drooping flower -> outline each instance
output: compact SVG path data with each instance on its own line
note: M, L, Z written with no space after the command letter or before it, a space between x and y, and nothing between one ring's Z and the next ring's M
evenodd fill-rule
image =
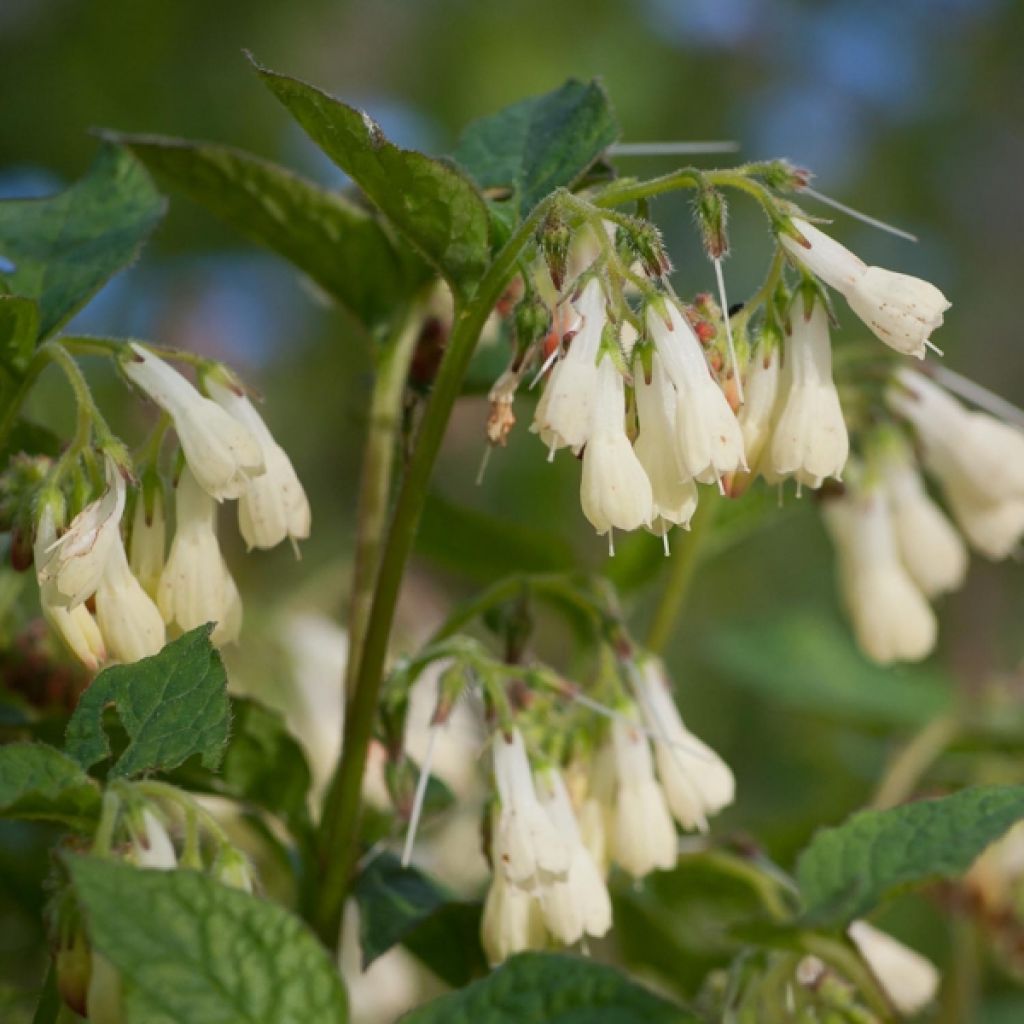
M883 342L901 353L923 358L929 337L943 322L943 314L951 304L936 287L918 278L867 265L846 248L802 218L792 218L792 224L808 243L805 247L793 237L780 234L780 241L787 251L823 281L843 294L853 311Z
M120 523L126 500L126 485L122 472L113 458L107 454L105 461L106 490L99 498L89 504L76 515L63 535L40 552L43 561L36 563L41 584L46 591L45 601L52 606L60 605L72 609L79 605L96 592L115 541L120 535Z
M666 870L676 865L678 842L670 811L663 790L656 780L649 742L639 724L635 708L629 708L612 722L612 737L615 777L615 791L610 838L612 859L635 878L641 878L656 869Z
M36 528L34 547L34 557L40 590L40 605L44 617L76 657L91 671L96 671L106 658L107 654L102 634L92 614L84 603L70 607L52 602L52 587L47 586L40 567L44 564L49 550L57 539L54 505L48 502L42 505Z
M647 312L647 325L666 374L676 391L676 429L680 465L688 476L707 483L714 482L726 474L745 467L742 435L738 422L724 394L712 376L699 341L689 323L674 303L668 302L664 306L666 319L652 305Z
M189 468L184 467L176 488L176 528L169 555L160 579L157 602L165 621L186 632L208 622L217 623L211 638L218 644L233 642L237 638L241 623L241 600L219 546L216 530L216 506L212 498L198 483Z
M174 845L166 828L157 816L147 807L141 811L141 829L132 833L132 855L135 862L139 867L163 870L174 870L177 866L178 860Z
M743 440L745 456L752 472L757 470L772 434L778 411L781 371L781 352L777 344L762 341L752 357L745 385L745 402L738 414Z
M134 513L128 552L129 565L145 591L152 597L156 597L160 577L165 563L166 549L166 523L162 493L157 492L148 503L144 492L139 494Z
M651 483L627 436L625 428L625 396L623 379L610 357L605 356L598 367L592 403L592 423L583 457L581 488L581 503L584 514L600 535L614 528L629 531L651 523L653 512L653 499Z
M937 625L933 611L900 560L889 506L881 489L876 487L852 491L841 497L833 497L823 503L823 515L837 551L840 591L860 647L873 660L882 664L898 661L917 661L926 656L935 645Z
M816 300L809 311L802 293L794 300L791 317L792 329L786 340L784 379L780 410L772 432L769 460L773 474L780 477L795 476L799 482L816 489L827 476L840 477L849 453L849 438L833 377L827 312L822 302Z
M934 999L939 987L941 977L936 967L928 959L886 933L863 921L855 921L848 927L848 934L899 1013L907 1017L916 1015Z
M649 730L653 735L658 777L673 815L684 828L707 831L707 819L732 803L735 793L735 782L732 772L718 754L686 728L671 694L663 666L653 657L643 663L638 674L637 682L640 707Z
M138 344L130 345L134 358L122 362L124 373L171 417L188 465L201 487L217 501L239 498L246 490L251 479L264 471L264 451L250 430L212 400L201 395L189 381L170 365Z
M496 868L484 904L481 925L481 942L490 964L497 965L512 955L531 949L543 948L547 940L547 934L540 905L532 893L508 881L503 872Z
M117 532L96 596L96 619L111 657L123 663L130 663L155 654L163 647L166 637L164 621L154 602L131 572L121 536Z
M309 538L311 514L307 497L288 456L275 440L261 417L247 396L212 375L205 383L212 398L251 433L262 449L265 472L249 480L239 499L239 528L249 548L270 549L289 537L293 543Z

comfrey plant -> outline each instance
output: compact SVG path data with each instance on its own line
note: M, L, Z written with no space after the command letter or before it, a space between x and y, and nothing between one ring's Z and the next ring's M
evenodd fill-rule
M412 1024L453 1019L788 1022L865 1024L917 1015L936 999L942 978L931 961L865 920L894 891L937 878L1004 916L1019 878L1013 824L1024 817L1024 786L943 784L943 795L912 802L933 762L967 729L989 729L983 708L928 720L883 776L871 807L813 837L789 874L748 835L738 835L744 782L682 716L665 648L715 516L755 502L766 488L811 493L837 549L839 589L861 651L877 663L923 659L937 642L932 602L964 583L968 545L995 560L1014 553L1024 532L1024 439L1016 410L938 364L933 338L950 304L932 283L864 263L806 208L810 174L781 159L716 170L687 166L651 180L619 177L613 165L618 130L600 85L574 82L469 125L449 159L396 148L369 116L305 83L256 65L257 76L352 182L350 197L236 149L152 136L109 135L91 175L53 200L0 203L1 509L13 571L34 570L42 619L90 678L62 707L13 711L0 752L0 814L62 825L49 876L51 959L33 1020L57 1021L65 1006L96 1024L153 1021L343 1022L369 1018L401 992ZM338 305L375 360L345 629L290 611L285 638L298 670L289 721L250 697L230 696L218 646L238 642L250 674L240 592L217 537L220 506L233 502L249 550L308 538L311 507L296 473L234 371L207 358L149 342L78 336L64 327L73 312L136 252L165 209L147 169L288 260ZM510 444L521 405L549 460L579 460L581 513L607 544L610 567L629 557L661 590L643 642L636 639L643 608L608 575L523 569L459 604L428 637L397 634L396 607L454 405L477 381L490 391L486 454ZM716 291L685 296L651 210L655 198L688 192ZM766 218L767 276L738 306L725 297L730 197L750 199ZM132 451L109 427L77 357L103 357L154 416L150 436ZM76 431L65 443L24 419L25 400L51 363L64 373L75 397ZM629 979L625 966L659 975L670 998ZM842 331L832 301L837 291L853 314ZM959 763L956 783L992 776ZM896 679L858 661L864 680ZM711 828L740 796L725 831Z

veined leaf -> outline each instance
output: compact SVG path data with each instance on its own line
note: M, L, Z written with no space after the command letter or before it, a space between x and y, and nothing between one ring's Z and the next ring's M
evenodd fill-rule
M515 213L501 219L513 221L527 214L542 199L559 187L569 187L577 182L620 135L606 93L598 82L583 83L571 78L557 90L513 104L495 114L473 121L463 132L454 156L456 161L484 188L508 188L511 194L507 200L496 202L495 207L511 206Z
M86 176L63 192L49 198L0 201L0 254L15 267L5 280L12 294L39 300L39 337L49 336L82 306L113 274L135 261L142 244L165 212L165 203L142 166L127 150L105 144Z
M457 167L415 151L403 150L388 141L370 116L301 81L253 63L257 71L274 94L329 157L344 170L414 248L445 277L456 292L469 293L483 274L489 255L489 221L486 203L474 184Z
M18 373L24 369L34 349L39 332L39 307L34 300L18 296L0 295L0 364Z
M113 704L131 741L110 770L114 775L127 776L149 771L173 769L194 754L200 754L205 767L216 769L229 734L230 714L223 663L209 639L212 625L206 625L186 633L155 655L132 664L114 666L103 671L84 692L67 727L66 752L86 769L111 754L109 740L103 728L104 708Z
M1024 786L989 786L969 788L945 798L924 800L883 811L869 810L855 814L841 825L817 832L797 863L797 878L809 923L841 925L867 913L891 892L914 884L961 875L988 845L1000 837L1016 822L1024 817Z
M75 855L66 860L91 944L118 970L123 984L125 1019L136 1024L169 1024L174 1021L256 1024L343 1024L347 1019L346 1000L340 979L326 952L303 923L281 907L223 885L198 872L140 870L120 862Z
M277 252L312 279L368 328L388 320L397 306L430 271L406 249L397 248L375 217L337 192L322 187L282 167L233 147L151 135L114 134L110 137L131 149L159 178L182 189L183 193L250 239Z
M0 817L58 821L73 828L84 829L92 825L98 816L101 800L99 789L85 774L77 763L55 748L42 743L14 743L0 746Z

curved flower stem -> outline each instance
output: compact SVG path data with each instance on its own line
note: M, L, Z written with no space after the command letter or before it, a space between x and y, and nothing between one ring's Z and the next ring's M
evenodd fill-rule
M401 417L401 405L408 372L421 324L422 306L417 301L400 317L397 332L384 345L379 361L370 405L368 430L360 479L355 536L355 550L347 621L348 651L342 700L347 701L353 692L358 673L384 535L394 467L397 433Z
M912 795L923 776L945 751L961 731L960 721L955 713L947 713L934 718L915 734L892 760L883 777L870 804L871 808L883 810L894 807L902 803Z
M679 614L683 606L700 560L701 549L712 531L713 523L722 499L716 494L710 492L703 495L692 520L689 532L682 534L681 542L675 544L670 559L669 573L666 579L647 634L646 647L654 653L661 653L669 640Z
M122 339L94 336L64 336L58 340L68 351L84 355L93 355L116 357L125 351L130 343L136 343L163 359L184 363L198 367L210 366L214 361L197 353L175 348L153 344L144 340L130 338Z
M332 949L337 947L344 899L359 852L358 826L361 810L361 790L367 752L375 720L388 643L405 566L412 549L426 498L427 488L451 412L483 326L516 267L516 261L549 207L549 201L544 201L535 208L494 259L471 298L457 301L453 328L398 496L384 545L362 651L348 707L341 758L329 786L324 803L320 835L322 883L314 922L323 941Z

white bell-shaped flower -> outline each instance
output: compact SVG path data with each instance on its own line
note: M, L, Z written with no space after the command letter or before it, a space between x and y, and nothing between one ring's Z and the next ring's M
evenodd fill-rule
M609 356L605 356L598 369L592 407L593 421L584 453L581 486L581 504L584 514L600 535L614 528L629 531L651 523L653 512L653 499L651 483L627 436L625 426L625 395L623 378Z
M943 322L943 314L951 305L938 288L922 279L867 265L846 248L802 218L793 218L793 224L808 243L807 248L788 235L779 235L782 245L819 278L845 296L852 310L883 342L901 353L923 358L929 337Z
M174 870L177 866L178 861L174 845L165 826L149 808L144 808L141 813L142 828L132 833L132 858L139 867L162 870Z
M585 935L600 937L607 933L612 923L611 900L602 874L583 841L570 798L561 775L556 770L539 774L536 780L539 797L550 818L569 845L570 861L566 877L544 886L540 894L540 902L545 924L549 932L561 943L571 946Z
M941 979L939 971L931 961L888 934L863 921L855 921L849 927L847 933L899 1013L908 1017L918 1014L935 999Z
M96 594L96 619L103 636L109 656L122 663L130 663L158 653L165 643L166 635L164 622L156 605L132 573L130 568L122 539L118 531Z
M881 489L875 489L830 499L823 504L823 516L837 550L840 590L860 647L867 656L881 664L922 659L934 648L937 631L937 623L932 609L900 560L889 506Z
M43 504L37 524L34 543L34 557L40 589L40 603L43 616L75 656L91 671L96 671L106 659L107 653L101 632L93 616L84 603L72 607L51 603L52 587L46 586L40 567L46 559L46 553L57 539L54 508L49 504Z
M655 757L659 779L674 817L685 828L707 831L707 816L714 815L733 802L735 794L735 782L732 772L719 755L686 728L671 693L663 667L656 659L649 659L641 666L637 680L639 703L649 730L654 736Z
M900 556L912 578L925 595L930 598L958 589L964 582L968 564L967 549L961 536L939 507L929 496L911 454L901 447L883 455L881 470L887 499L891 509L894 531Z
M184 632L209 622L217 623L211 636L215 643L222 644L236 641L241 623L241 604L239 594L220 549L216 529L216 503L199 484L189 468L184 467L176 488L176 528L169 555L160 579L157 602L165 621Z
M635 453L650 483L653 501L653 516L670 524L688 526L697 507L698 497L696 484L680 464L677 447L675 390L666 375L657 353L652 355L650 383L639 366L634 379L639 432L634 445Z
M103 494L77 514L63 535L41 552L42 560L36 563L41 584L46 591L46 602L52 606L59 605L73 609L95 593L105 570L107 561L116 539L120 537L120 522L126 501L126 484L120 469L114 459L108 455L105 459L105 472L107 487Z
M503 872L496 868L484 904L481 925L481 943L489 963L493 966L518 953L533 949L543 949L547 943L547 934L540 905L532 893L508 881Z
M655 777L651 752L647 737L641 729L634 708L627 714L620 714L612 723L612 734L616 787L612 826L610 834L612 859L635 878L640 878L657 869L667 870L675 866L678 850L678 842L670 811L663 791Z
M791 331L786 340L784 382L779 414L773 429L769 456L771 471L778 477L794 476L800 482L816 489L827 476L840 477L849 455L849 438L833 377L827 310L819 300L807 311L803 294L798 294L791 310Z
M213 401L201 395L189 381L170 365L138 344L133 343L130 347L135 359L127 359L121 364L125 374L171 417L188 465L202 488L218 501L239 498L245 491L251 478L265 471L262 446L249 430Z
M135 508L128 551L129 565L145 591L152 597L156 597L160 578L164 567L166 554L166 521L162 493L158 491L147 510L146 494L140 492Z
M309 537L312 514L307 497L288 456L275 440L249 398L218 379L212 377L207 380L207 387L212 398L255 437L262 449L265 472L249 480L239 499L239 529L249 548L270 549L287 538L294 543Z
M781 376L781 353L779 345L762 343L753 354L746 378L745 389L745 401L738 414L746 458L751 471L756 471L771 438L778 412Z
M950 463L943 454L928 459L928 467L939 481L953 518L973 548L988 559L995 561L1003 560L1016 552L1024 535L1024 497L1016 496L1002 498L981 492Z
M681 466L687 475L702 482L712 482L733 471L747 468L744 456L742 433L738 422L724 394L712 376L699 341L689 323L675 304L669 301L665 306L666 321L652 305L647 312L647 324L666 374L676 391L676 425L678 453Z
M532 430L538 433L550 449L569 447L576 453L586 444L594 421L593 408L597 384L597 362L602 335L607 322L606 299L599 280L593 279L586 284L576 306L580 319L577 330L565 355L552 369L542 398L537 407Z
M526 889L547 876L566 877L571 860L569 844L552 822L540 803L535 790L530 766L521 734L517 728L507 738L500 730L493 739L493 765L500 806L500 811L494 837L495 871L501 871L511 883Z

